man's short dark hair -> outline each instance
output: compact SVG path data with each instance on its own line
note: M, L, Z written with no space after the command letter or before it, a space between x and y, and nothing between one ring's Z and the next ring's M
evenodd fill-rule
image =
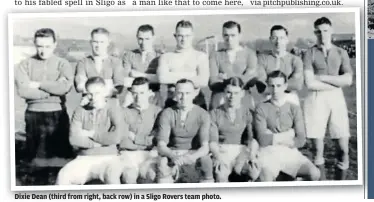
M178 83L179 84L191 83L195 89L196 87L193 81L188 79L181 79L177 81L175 87Z
M92 77L88 79L85 84L86 89L91 85L96 84L100 84L105 85L105 80L101 77Z
M332 22L326 17L320 17L322 18L318 18L314 23L314 27L316 28L316 27L321 25L323 24L327 24L331 26L332 26Z
M286 83L288 80L286 74L285 75L282 71L276 70L277 71L273 71L267 75L267 81L268 83L270 79L273 78L282 78L284 79L284 83Z
M273 31L282 30L284 30L287 36L288 36L288 31L284 26L280 25L274 25L270 30L270 35L272 35Z
M230 29L236 27L237 27L238 31L238 33L241 33L241 25L238 23L234 21L228 21L223 24L223 28L227 28Z
M94 34L104 34L109 36L110 34L110 33L107 29L102 27L100 27L93 29L91 32L91 36L92 38Z
M147 78L143 77L138 77L134 79L132 83L132 86L136 86L141 85L148 84L148 88L149 86L149 80Z
M193 29L193 26L191 22L190 21L182 20L178 22L176 26L176 30L180 27L185 28L189 28Z
M54 42L56 42L56 36L54 30L49 28L42 28L38 30L37 30L34 35L34 40L35 42L36 38L43 38L52 37Z
M150 24L147 24L139 26L138 31L137 29L137 34L140 32L148 32L148 31L152 33L153 36L154 34L154 30L153 26L149 25Z
M225 88L230 85L240 87L242 90L244 86L244 83L240 77L232 77L230 78L229 78L225 80L224 80L223 84L224 88Z

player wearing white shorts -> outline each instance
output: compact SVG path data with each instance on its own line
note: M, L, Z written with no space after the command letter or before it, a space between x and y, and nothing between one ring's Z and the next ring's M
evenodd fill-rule
M170 159L170 163L180 167L186 165L201 165L201 169L197 169L197 171L201 171L203 176L200 182L214 182L212 170L212 161L208 155L209 151L209 141L210 119L209 113L205 110L193 103L193 99L198 93L198 89L194 88L194 84L191 80L183 79L176 82L176 96L177 104L163 110L157 123L157 144L159 155Z
M252 114L250 110L242 104L242 99L245 94L243 89L244 83L239 77L233 77L223 81L225 96L225 103L217 108L210 111L211 120L210 137L210 149L213 159L215 178L216 182L225 182L229 181L229 176L232 172L234 167L236 158L247 146L241 143L246 139L249 143L252 139Z
M300 106L287 101L286 95L287 83L287 76L280 71L274 71L268 75L267 85L271 94L271 99L258 105L255 112L254 121L254 125L258 142L260 147L257 152L253 145L250 147L252 150L252 160L249 161L250 173L254 179L260 176L260 181L275 181L280 172L282 172L294 178L299 177L304 177L310 180L319 180L319 169L305 156L297 149L304 145L306 141L303 115ZM255 171L260 168L260 172ZM252 173L258 173L259 175L254 174Z
M132 86L129 91L132 95L134 102L129 106L123 110L123 114L125 129L123 134L121 143L119 145L120 155L117 161L115 161L110 165L108 170L110 178L110 184L119 184L123 183L130 184L135 184L139 178L140 170L141 165L148 159L157 156L157 150L153 148L153 142L154 136L152 132L154 131L154 126L157 118L162 109L158 106L152 104L150 98L153 93L149 87L150 83L148 79L143 77L139 77L134 79Z
M68 163L59 171L56 182L57 185L82 185L94 179L99 179L105 183L107 182L108 178L106 174L107 165L116 158L118 154L117 145L120 142L121 136L124 131L124 125L122 119L118 102L112 99L107 99L108 93L106 88L104 79L100 77L92 77L87 80L85 87L87 90L87 96L90 100L88 104L84 106L78 106L73 115L70 128L70 143L78 152L78 156L73 160Z
M304 103L305 122L307 137L313 139L316 148L315 163L320 169L322 173L322 180L325 179L324 170L324 138L327 131L331 139L337 139L339 147L338 151L341 155L337 166L338 168L337 179L344 180L346 176L346 172L349 167L349 143L350 131L347 104L341 87L352 85L352 70L349 57L345 50L332 44L332 34L333 30L331 21L325 17L321 17L314 22L315 34L317 38L317 44L309 49L305 54L303 60L304 64L305 84L309 91Z
M272 52L259 54L258 59L259 66L268 74L273 71L278 70L282 71L286 75L288 79L288 83L287 94L286 93L287 100L300 106L299 98L296 92L302 89L304 83L303 68L303 64L301 58L288 52L287 50L287 46L289 42L288 35L288 30L281 25L274 25L270 30L270 35L269 40L272 45ZM264 92L265 96L270 96L270 92Z

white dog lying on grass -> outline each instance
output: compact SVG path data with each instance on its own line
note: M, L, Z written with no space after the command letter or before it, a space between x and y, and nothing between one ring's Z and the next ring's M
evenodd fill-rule
M247 174L251 177L252 181L275 181L281 171L284 173L289 175L294 178L298 177L302 177L307 180L318 181L320 177L320 172L318 168L305 156L296 148L290 148L286 146L282 145L273 145L264 147L260 147L256 140L252 140L251 145L248 149L241 152L236 160L236 163L234 169L237 174Z

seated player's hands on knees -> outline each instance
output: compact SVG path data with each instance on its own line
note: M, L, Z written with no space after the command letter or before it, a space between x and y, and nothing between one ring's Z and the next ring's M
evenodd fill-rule
M288 130L287 132L288 136L289 134L292 138L295 137L295 130L292 128Z
M129 76L135 78L140 77L144 77L145 75L145 74L135 70L131 70L129 74Z
M288 134L284 137L286 137L282 143L286 146L293 148L295 145L294 139L295 135L295 133L294 129L291 129L286 132Z
M261 167L257 159L252 159L247 162L247 171L248 175L252 180L253 181L257 180L259 177L261 173Z
M224 163L222 156L218 154L214 155L213 165L214 167L219 166Z
M130 77L126 77L124 80L124 85L125 87L129 87L133 85L132 84L134 80L134 78Z
M135 134L134 133L130 131L128 134L128 138L132 141L135 141Z
M190 154L187 154L183 156L183 164L190 165L196 162L196 160L194 156Z
M178 157L177 157L173 160L174 164L178 166L183 166L181 165L185 164L185 160L186 160L184 156L180 156Z
M266 129L266 134L273 134L273 133L270 129Z
M38 89L40 87L40 83L38 82L33 81L29 82L29 86L28 84L29 88L35 89Z
M95 133L95 131L93 130L88 130L82 129L82 136L87 136L85 137L93 138Z
M103 146L99 143L95 142L93 143L95 148L100 147L101 147Z
M66 77L62 76L63 77L58 77L60 78L56 81L61 82L66 82L67 81Z
M89 104L91 100L91 96L87 95L83 96L85 97L82 97L80 104L80 106L85 106Z
M228 79L228 78L227 74L223 73L219 73L218 77L223 80Z
M133 95L130 93L126 93L123 104L123 107L127 107L133 103L134 101Z

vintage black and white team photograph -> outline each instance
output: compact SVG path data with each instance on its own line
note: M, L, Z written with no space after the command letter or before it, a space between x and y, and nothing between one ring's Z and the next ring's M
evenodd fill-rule
M239 186L276 186L337 185L360 184L362 176L362 160L361 53L359 10L350 8L335 9L261 10L182 11L83 13L65 13L13 14L9 16L9 69L10 101L12 189L26 190L41 186L53 189L76 187L87 187L132 188L182 187L188 185L192 187Z

